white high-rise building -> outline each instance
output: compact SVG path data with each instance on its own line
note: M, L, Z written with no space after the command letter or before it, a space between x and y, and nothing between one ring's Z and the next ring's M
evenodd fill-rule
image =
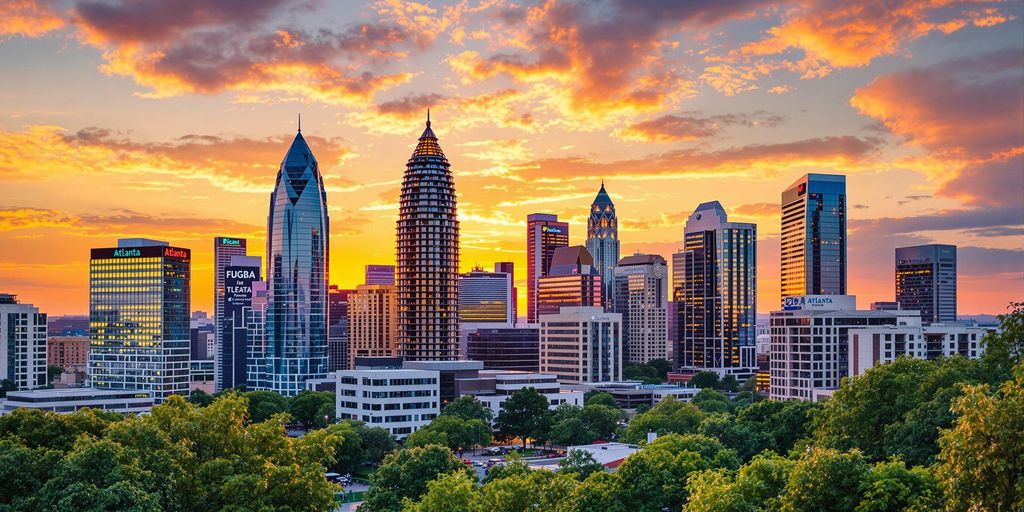
M0 380L9 380L20 390L29 390L44 387L48 384L47 379L47 315L31 304L23 304L18 302L15 295L0 294Z
M667 264L662 256L640 253L620 259L613 269L614 278L612 306L614 311L622 315L623 323L623 334L624 358L627 363L643 364L655 359L666 359L668 355L667 317L669 280Z
M558 314L540 315L540 373L556 375L559 382L569 384L591 382L622 381L623 360L622 339L622 315L617 313L605 313L601 307L563 307Z

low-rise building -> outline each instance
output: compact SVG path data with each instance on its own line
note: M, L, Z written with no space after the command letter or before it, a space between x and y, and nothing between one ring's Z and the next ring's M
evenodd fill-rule
M467 359L483 362L483 369L535 372L539 370L539 326L532 324L491 326L493 324L472 324L478 326L466 333ZM465 324L460 324L460 328Z
M530 372L494 370L481 370L476 377L461 378L456 380L456 388L459 395L471 395L477 398L497 416L505 400L514 393L522 389L533 388L548 400L550 409L554 409L564 403L576 406L582 407L584 403L584 391L565 389L559 384L555 375Z
M383 369L379 370L343 370L335 373L336 415L339 419L352 419L365 422L368 426L385 428L396 438L402 439L431 422L439 413L439 386L440 376L439 371L410 369Z
M48 364L60 366L67 371L86 371L88 362L88 354L90 341L88 336L50 336L47 341L47 356Z
M702 389L671 384L644 384L639 381L622 381L620 382L603 382L584 384L574 386L586 392L605 392L612 396L622 409L631 411L642 405L653 406L670 395L681 401L689 401Z
M984 328L952 324L936 324L923 326L913 325L868 327L849 330L848 361L847 374L851 376L861 375L874 366L890 362L901 356L927 360L958 355L973 359L979 358L985 351L980 341L988 331Z
M0 412L6 414L16 409L27 408L62 413L70 413L86 408L123 413L148 413L154 405L153 391L139 390L105 390L93 388L68 388L66 389L43 389L28 391L15 391L9 392Z

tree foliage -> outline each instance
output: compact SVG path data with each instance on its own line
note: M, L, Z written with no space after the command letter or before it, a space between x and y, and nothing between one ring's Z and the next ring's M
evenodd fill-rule
M670 396L665 398L643 414L637 414L632 420L623 435L623 441L630 443L638 443L646 439L648 432L654 432L662 435L671 433L686 434L695 432L705 415L695 406Z
M364 496L365 501L359 510L363 512L399 511L408 506L409 501L416 502L428 491L427 483L441 476L456 472L463 472L475 479L473 472L445 446L430 445L395 451L386 456L380 466L371 478L371 487Z
M449 403L441 412L441 416L455 416L467 420L479 419L487 423L491 422L493 418L493 414L490 408L486 407L480 400L471 395L463 395Z
M480 418L466 419L458 416L448 415L438 417L428 425L411 434L405 441L407 447L424 446L431 444L438 444L446 446L461 456L465 450L491 443L491 427Z
M589 451L578 449L570 450L566 457L558 463L559 470L564 473L573 475L579 480L584 480L592 474L605 471L605 467L597 461Z
M502 403L500 411L495 421L495 428L500 437L504 439L520 438L525 449L528 438L541 439L548 439L550 427L550 415L548 399L533 388L529 387L515 391Z
M288 400L288 410L293 420L300 422L307 430L315 425L323 426L325 422L324 416L335 418L335 393L308 390L304 390Z

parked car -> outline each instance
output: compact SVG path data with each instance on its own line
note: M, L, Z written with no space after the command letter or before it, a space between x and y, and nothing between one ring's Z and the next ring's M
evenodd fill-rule
M472 465L476 467L483 467L484 465L484 463L478 460L472 462Z

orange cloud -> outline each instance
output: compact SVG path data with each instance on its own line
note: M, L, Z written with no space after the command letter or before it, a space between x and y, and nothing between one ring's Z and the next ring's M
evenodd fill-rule
M776 126L783 121L783 117L759 111L752 114L737 114L719 115L708 117L698 117L694 115L666 115L630 125L619 132L618 136L623 139L644 142L664 142L687 141L710 137L718 133L723 127L731 125L760 126Z
M0 4L0 36L19 35L29 37L35 37L61 28L66 24L51 6L39 3L35 0L6 0Z

